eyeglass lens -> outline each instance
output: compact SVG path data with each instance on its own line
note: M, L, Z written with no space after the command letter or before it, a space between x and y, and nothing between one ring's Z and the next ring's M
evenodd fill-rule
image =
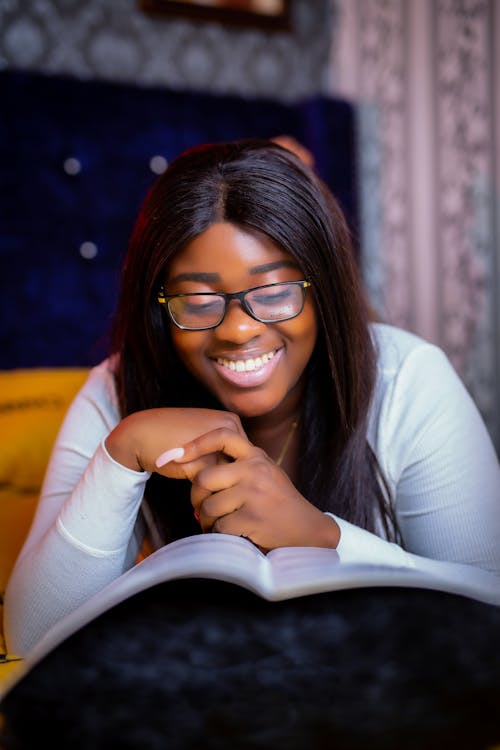
M248 313L262 322L270 322L286 320L299 314L302 310L304 290L299 284L285 283L256 288L245 293L243 297L243 305ZM226 306L226 301L224 297L212 293L202 294L184 295L171 298L168 303L170 313L176 323L184 328L204 328L218 325L224 317Z

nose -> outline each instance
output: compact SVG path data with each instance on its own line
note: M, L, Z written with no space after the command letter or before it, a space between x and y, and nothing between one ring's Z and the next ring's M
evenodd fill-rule
M243 308L241 304L238 300L232 300L228 305L225 317L220 325L214 329L214 333L219 339L239 344L247 342L262 332L266 324L256 320L249 315Z

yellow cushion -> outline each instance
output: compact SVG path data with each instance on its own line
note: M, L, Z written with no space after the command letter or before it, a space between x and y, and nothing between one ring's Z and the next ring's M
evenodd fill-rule
M18 493L5 489L0 491L0 596L4 591L14 563L28 532L38 499L38 493Z
M28 532L53 444L63 418L73 398L87 377L88 368L36 368L0 371L0 686L19 666L19 661L7 661L1 656L6 652L3 636L2 599L6 584L17 556Z
M18 681L24 671L24 660L14 655L6 655L4 659L0 660L0 699L2 696L3 692L7 690ZM2 717L0 713L0 724L1 726Z
M22 662L15 655L7 654L3 633L3 611L2 602L6 584L12 568L29 528L38 498L38 493L16 493L11 490L0 490L0 629L0 693L9 680L15 677L22 666Z
M88 373L88 368L38 368L36 369L20 369L0 372L0 486L9 486L24 490L36 491L40 488L53 444L63 417L73 397L84 381Z

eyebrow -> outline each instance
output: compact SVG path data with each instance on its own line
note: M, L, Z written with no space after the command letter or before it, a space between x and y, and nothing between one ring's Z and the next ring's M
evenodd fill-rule
M185 281L189 281L209 284L222 281L219 273L197 272L185 272L177 275L169 280L169 285ZM250 275L256 275L272 271L281 268L288 267L296 269L299 267L295 261L284 259L252 267L248 270Z
M253 267L249 271L250 275L255 275L268 272L284 267L288 267L296 269L299 267L297 263L291 260L284 259L277 261L268 263Z
M186 273L181 273L169 280L169 285L175 283L183 281L190 281L210 284L221 280L220 274L216 273L198 272L184 272Z

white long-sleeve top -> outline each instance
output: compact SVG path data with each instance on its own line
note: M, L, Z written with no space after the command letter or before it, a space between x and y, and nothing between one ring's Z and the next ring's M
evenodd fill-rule
M452 562L495 573L500 578L500 465L490 438L478 410L442 351L412 334L390 326L376 324L371 328L378 351L377 381L371 407L367 437L387 481L403 541L401 547L334 516L342 531L338 551L341 560L412 566L423 558ZM130 470L113 460L105 449L105 438L120 420L111 360L107 360L91 370L87 380L72 403L62 425L51 456L32 526L9 580L5 598L5 630L9 651L23 656L52 625L134 564L142 542L143 530L138 513L149 473Z

